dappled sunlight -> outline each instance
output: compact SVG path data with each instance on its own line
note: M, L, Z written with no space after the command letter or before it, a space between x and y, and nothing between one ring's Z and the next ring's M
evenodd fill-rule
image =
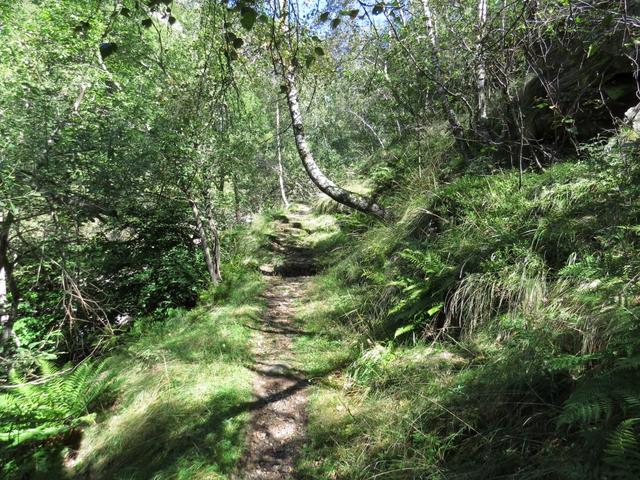
M236 415L226 413L235 405L250 398L250 373L238 368L227 368L220 372L201 375L197 382L184 385L174 379L170 385L155 393L142 393L134 398L130 405L119 408L116 415L88 430L82 445L73 471L80 474L86 472L99 478L151 478L172 478L180 472L180 462L198 460L204 463L202 468L224 473L233 468L241 452L241 438L245 416L240 413Z
M250 401L252 372L240 364L252 359L247 343L248 331L243 324L260 313L262 307L254 302L211 309L201 307L180 317L143 327L137 340L130 342L123 352L110 358L107 367L107 374L115 379L121 393L112 408L101 416L96 424L87 429L77 454L68 466L70 474L106 478L141 479L152 478L225 478L234 468L243 450L244 425L248 418L245 409L237 407Z
M0 423L0 478L17 480L639 480L640 476L640 0L412 1L279 2L202 0L0 0Z

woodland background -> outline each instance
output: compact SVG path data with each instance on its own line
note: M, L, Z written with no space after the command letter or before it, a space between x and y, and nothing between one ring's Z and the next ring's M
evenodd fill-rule
M246 315L260 314L260 266L272 221L294 202L312 203L315 214L307 227L321 274L299 318L316 336L300 340L297 347L308 371L327 378L315 388L310 407L309 442L299 462L303 478L637 478L640 471L639 251L640 247L639 84L640 2L629 0L494 0L294 3L192 0L25 0L0 4L0 315L2 326L0 365L0 440L3 476L15 478L228 478L241 453L245 417L224 413L246 396L248 331L242 326ZM163 438L175 453L162 457L144 438Z

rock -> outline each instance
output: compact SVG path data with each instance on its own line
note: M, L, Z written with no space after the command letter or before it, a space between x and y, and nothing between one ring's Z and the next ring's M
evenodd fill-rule
M275 270L276 273L284 277L308 276L317 273L317 267L312 258L294 258L288 257L283 264L278 266Z
M636 94L635 66L630 59L634 57L635 46L626 41L626 30L614 28L611 23L603 20L602 12L596 9L583 9L580 16L584 24L580 30L568 30L565 35L556 35L563 29L564 15L559 15L552 35L542 34L539 40L531 44L537 74L527 80L516 101L524 116L524 134L541 145L553 145L555 149L571 149L575 146L574 141L588 141L607 132L613 133L620 119L630 121L634 129L640 129L640 108ZM640 1L629 2L628 8L635 15L640 13ZM604 2L612 12L627 13L618 10L617 2ZM517 137L520 133L517 125L511 129Z
M274 275L275 271L275 269L274 265L270 264L264 264L259 267L260 272L265 275Z
M626 111L624 115L625 119L628 124L635 132L640 133L640 104L630 108Z

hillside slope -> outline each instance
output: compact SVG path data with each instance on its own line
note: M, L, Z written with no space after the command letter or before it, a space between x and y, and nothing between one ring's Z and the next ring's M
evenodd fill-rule
M338 226L315 244L328 267L314 282L310 299L300 308L299 320L306 330L324 334L313 339L301 339L295 344L308 369L348 364L345 368L311 390L309 442L302 465L308 479L527 478L636 478L640 475L639 436L640 414L639 323L640 169L635 160L638 147L621 139L588 147L582 160L571 158L542 172L498 172L464 176L420 191L419 181L396 193L396 208L401 220L389 226L339 215Z

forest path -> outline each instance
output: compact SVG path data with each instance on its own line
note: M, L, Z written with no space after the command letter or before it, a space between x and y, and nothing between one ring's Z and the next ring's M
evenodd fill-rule
M312 257L299 240L307 234L296 219L299 215L276 217L275 234L268 236L270 243L269 250L281 256L281 261L277 266L265 265L261 268L269 285L263 295L267 307L260 322L251 328L256 331L253 341L253 350L256 361L252 369L255 373L253 389L258 407L253 411L247 438L247 452L239 478L243 480L286 480L295 478L295 465L297 453L305 437L306 407L307 400L305 390L309 383L301 371L296 369L292 346L293 337L304 333L294 327L294 304L303 296L314 269Z

